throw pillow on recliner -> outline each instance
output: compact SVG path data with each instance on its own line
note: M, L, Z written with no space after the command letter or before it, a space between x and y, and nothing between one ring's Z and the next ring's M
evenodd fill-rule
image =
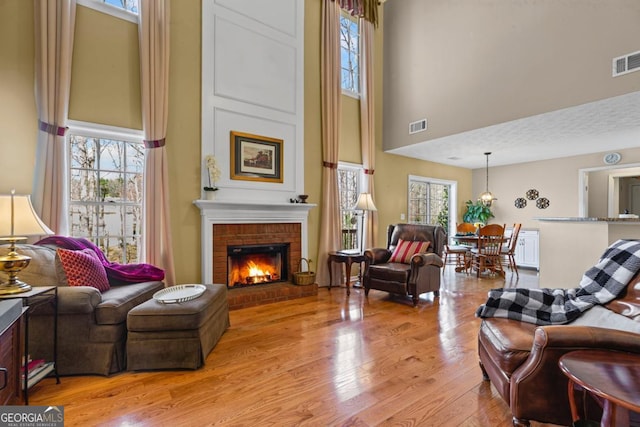
M399 239L398 243L389 261L389 262L394 263L402 263L409 264L411 261L411 259L415 254L426 253L429 247L430 243L429 241L407 241Z

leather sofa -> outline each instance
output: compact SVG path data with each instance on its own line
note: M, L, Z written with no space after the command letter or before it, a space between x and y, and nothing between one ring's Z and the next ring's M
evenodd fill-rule
M125 347L127 335L126 321L129 310L150 299L156 291L164 288L164 282L158 281L119 285L111 283L109 290L101 292L95 288L87 286L71 286L63 285L56 267L56 251L48 246L26 245L16 245L18 253L32 257L30 265L18 274L19 279L33 286L47 286L54 285L58 287L57 309L58 313L57 368L60 375L94 374L107 375L124 370L126 361ZM51 339L54 308L44 303L29 313L29 353L34 358L54 359ZM0 250L0 255L5 255L9 250L4 245ZM6 279L0 273L0 280Z
M440 287L441 269L443 265L442 253L447 238L445 230L441 226L413 224L397 224L387 226L387 247L367 249L364 253L366 266L363 281L366 296L371 288L401 295L411 295L414 307L418 303L419 295L426 292L433 292L437 297ZM427 253L417 254L413 256L408 264L389 261L400 239L407 241L413 241L430 242Z
M579 318L566 325L540 326L502 318L487 318L482 320L478 337L478 349L481 369L485 380L490 380L512 411L514 426L529 426L529 420L562 425L572 425L568 395L568 379L560 370L558 363L561 356L574 350L593 349L607 349L640 353L640 274L636 274L622 295L605 306L596 306L587 311ZM599 407L593 403L591 409Z

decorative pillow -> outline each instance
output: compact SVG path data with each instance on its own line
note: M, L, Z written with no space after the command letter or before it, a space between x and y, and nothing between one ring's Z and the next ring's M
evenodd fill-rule
M389 262L393 262L409 264L413 255L426 252L430 244L430 241L406 241L399 238L399 241L389 261Z
M70 250L58 248L57 253L56 262L60 261L68 286L90 286L95 288L102 292L110 289L110 287L105 269L98 257L91 249L75 250Z

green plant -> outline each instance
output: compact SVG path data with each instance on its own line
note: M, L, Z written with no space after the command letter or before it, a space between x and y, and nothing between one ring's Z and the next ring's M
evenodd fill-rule
M490 208L484 205L480 201L474 202L468 199L465 203L467 209L463 216L463 221L467 223L475 223L479 222L485 224L486 224L490 218L495 218Z

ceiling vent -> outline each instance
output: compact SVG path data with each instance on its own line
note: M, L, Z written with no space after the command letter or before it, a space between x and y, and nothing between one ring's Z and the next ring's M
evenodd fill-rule
M427 119L421 119L421 120L409 123L409 134L413 134L425 131L427 128Z
M630 54L619 57L613 59L613 72L612 76L614 77L626 74L632 72L636 71L640 71L640 51L637 51Z

